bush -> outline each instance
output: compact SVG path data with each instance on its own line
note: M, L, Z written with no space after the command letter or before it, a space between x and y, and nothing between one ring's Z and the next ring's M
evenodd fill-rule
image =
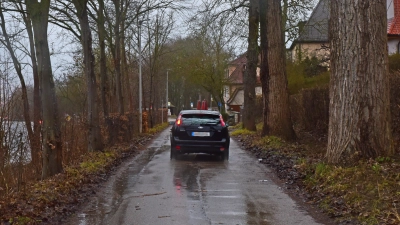
M400 70L400 54L397 53L397 54L390 55L389 58L389 68L390 72L397 72L395 71L399 72Z
M311 59L309 57L305 57L307 58L299 63L303 65L303 74L307 77L312 77L320 75L328 71L327 68L327 67L320 65L324 62L315 57L314 55Z
M288 88L289 94L295 94L299 93L302 89L320 87L326 86L329 84L330 76L330 72L328 71L322 72L317 75L313 76L309 76L304 72L313 69L307 68L306 63L301 62L299 63L288 62L286 72L287 70L288 84Z

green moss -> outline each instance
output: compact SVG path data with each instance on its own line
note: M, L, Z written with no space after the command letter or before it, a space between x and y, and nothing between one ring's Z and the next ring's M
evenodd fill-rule
M238 130L234 130L232 133L231 131L231 136L247 135L253 135L257 133L255 131L251 131L246 129L237 129Z
M373 171L376 173L380 173L382 170L382 166L381 168L380 164L376 163L371 166Z
M322 178L326 176L331 170L329 166L327 164L323 163L318 163L317 165L316 163L315 172L315 176L318 178Z
M17 224L29 224L37 222L38 222L40 221L36 221L33 219L28 217L24 217L23 216L19 217L16 219L17 220L10 223L15 224L13 223Z
M394 162L392 161L394 160L389 157L379 157L375 160L379 163L390 162Z
M255 144L258 146L266 148L278 148L282 146L283 146L284 143L283 140L275 136L265 136L258 140L257 140Z
M166 123L159 124L154 127L149 129L148 134L152 134L150 135L158 133L163 130L167 128L169 126L168 122L164 122Z
M80 167L84 172L89 173L93 173L100 170L104 169L105 166L116 157L114 152L109 151L107 152L96 152L91 154L90 160L85 161L80 164Z
M257 131L261 131L263 128L263 122L258 123L256 125L256 129Z

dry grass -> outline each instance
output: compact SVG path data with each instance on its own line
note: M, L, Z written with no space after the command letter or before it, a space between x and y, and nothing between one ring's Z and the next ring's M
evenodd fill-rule
M64 167L64 172L49 179L37 182L33 181L26 183L24 189L19 192L13 192L0 198L0 224L6 223L17 224L33 224L48 223L50 224L59 223L59 219L64 215L71 213L77 205L93 193L93 187L106 179L112 167L118 166L122 159L136 154L150 141L152 136L167 128L169 123L164 123L149 130L149 133L137 136L128 143L124 143L109 147L101 152L87 152L83 154L71 164Z

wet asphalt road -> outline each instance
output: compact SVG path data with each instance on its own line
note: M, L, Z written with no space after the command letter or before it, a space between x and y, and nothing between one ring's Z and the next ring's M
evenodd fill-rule
M235 141L231 139L230 156L230 161L221 161L218 157L200 154L185 155L177 160L170 160L169 128L164 131L149 145L147 149L131 161L124 163L97 194L88 201L78 213L70 218L65 224L80 224L84 225L101 224L114 224L161 225L174 224L178 225L235 224L296 225L308 225L319 224L309 215L276 184L271 179L273 173L256 159L241 149Z

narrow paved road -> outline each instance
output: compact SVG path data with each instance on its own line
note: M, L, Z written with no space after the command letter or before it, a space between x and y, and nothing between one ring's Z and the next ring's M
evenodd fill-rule
M130 162L126 162L95 196L85 205L81 211L68 220L65 224L114 224L161 225L174 224L179 225L234 224L307 225L319 224L298 205L271 180L272 172L263 165L258 163L256 159L241 149L235 141L231 140L230 161L222 161L213 156L198 154L183 156L177 160L169 160L169 128L160 134L142 153Z

